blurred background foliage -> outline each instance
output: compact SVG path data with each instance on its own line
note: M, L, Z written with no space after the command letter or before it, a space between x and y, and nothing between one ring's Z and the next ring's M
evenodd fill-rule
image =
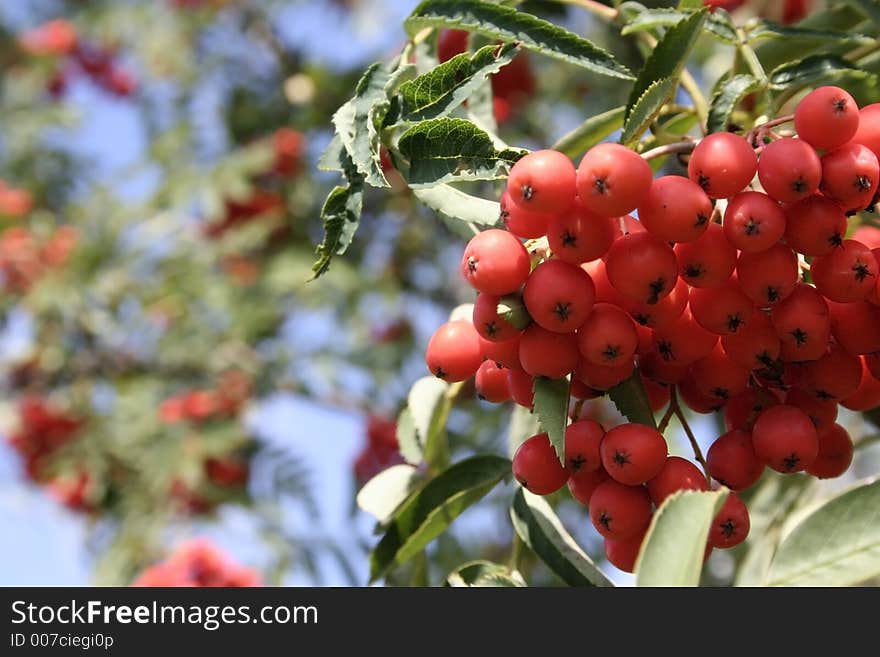
M179 537L223 520L222 510L237 506L248 519L246 541L261 541L264 582L364 583L372 526L353 506L355 486L399 459L392 425L412 382L424 374L423 349L433 329L472 295L455 274L466 230L426 209L388 170L392 192L368 191L358 238L324 277L309 283L315 248L321 239L320 207L336 176L317 172L316 160L332 136L331 115L348 97L367 62L396 55L405 40L401 19L418 3L402 0L27 0L0 4L0 311L2 315L2 430L17 464L10 484L36 486L84 518L94 583L127 585L148 565L160 560ZM551 145L590 116L625 103L629 86L532 55L527 61L531 92L494 108L505 142L527 147ZM469 558L504 561L512 538L506 507L512 488L505 485L431 546L430 559L389 576L389 583L435 581ZM509 409L488 406L464 389L447 424L455 457L476 451L507 452ZM524 7L608 47L624 64L638 70L642 56L636 47L571 3L527 2ZM570 499L558 510L589 552L601 553L601 543ZM728 64L701 50L700 80L715 80ZM327 532L323 522L328 502L345 507L342 531ZM525 558L530 583L556 583L551 574ZM327 456L318 464L303 456L303 440ZM344 473L337 490L328 491L329 467ZM695 422L707 436L716 430L713 417ZM733 567L725 561L713 571L721 582ZM774 11L773 3L757 2L747 12ZM26 561L21 542L6 557ZM870 101L877 88L865 88L859 102ZM327 413L349 419L343 425L327 421ZM486 197L497 198L500 187L487 185ZM597 401L594 414L614 413Z

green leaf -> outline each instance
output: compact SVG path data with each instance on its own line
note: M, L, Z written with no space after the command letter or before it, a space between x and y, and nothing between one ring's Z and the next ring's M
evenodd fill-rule
M880 26L880 5L878 5L877 0L843 0L848 4L852 6L858 10L871 20L875 25Z
M400 452L406 462L415 465L420 464L424 459L424 447L418 434L412 413L407 406L400 411L397 420L396 435Z
M599 74L622 79L632 79L631 73L609 53L591 42L554 24L510 7L477 0L426 0L417 6L405 23L407 30L411 36L424 27L461 29L481 34L494 40L519 41L526 48L585 68Z
M361 182L357 181L347 186L337 186L329 194L322 208L321 218L324 229L324 235L322 243L316 249L317 260L312 267L313 279L317 278L326 272L334 255L340 255L345 252L350 244L359 224L363 202L363 190Z
M677 6L678 10L685 10L689 9L696 10L701 9L704 5L703 0L680 0Z
M346 151L339 134L335 134L323 152L318 161L317 166L319 170L326 171L334 171L344 173L349 165L349 159Z
M653 30L658 27L667 27L676 24L693 15L695 11L682 10L680 6L678 10L666 8L649 9L636 14L627 20L620 34L626 35L637 32ZM738 42L736 29L728 13L721 9L716 9L713 13L709 14L706 20L705 27L708 33L724 43L733 44ZM701 10L703 5L700 1L696 10Z
M441 117L447 115L469 97L473 91L491 75L513 60L521 48L515 42L497 45L488 45L481 48L471 56L467 53L457 55L427 73L403 84L400 88L402 103L402 120L415 121Z
M379 149L379 135L377 127L387 110L389 102L386 92L386 87L393 73L378 62L369 66L357 84L354 97L340 107L333 116L333 123L342 145L351 158L358 172L364 176L366 182L375 187L390 187L381 168Z
M516 404L511 414L510 423L508 429L508 451L511 457L512 457L519 445L530 437L540 433L539 423L535 414L523 406Z
M590 117L579 126L559 139L551 148L561 152L571 158L575 158L583 154L593 146L597 144L614 132L622 127L625 107L621 106Z
M483 560L477 560L463 564L451 572L446 579L446 586L459 587L523 587L526 585L519 572L510 572L506 566Z
M673 80L678 77L705 23L707 12L703 10L692 14L670 27L651 53L636 80L630 94L624 117L625 132L637 105L642 104L647 92L659 82L668 79ZM656 103L656 112L665 101L666 97L660 102Z
M844 45L855 46L873 43L875 39L869 36L840 31L797 26L797 25L786 26L777 24L771 21L762 20L748 31L748 42L752 44L768 39L783 39L798 42L804 48L814 48L825 42L831 42L837 45Z
M647 393L638 370L635 370L629 378L610 389L608 394L618 410L622 414L631 422L642 424L653 428L657 427L654 415L650 405Z
M753 76L746 74L739 74L728 79L723 82L711 100L708 116L707 127L709 133L726 131L732 113L738 104L749 94L761 90L761 82Z
M620 144L634 145L649 126L661 109L673 96L677 83L676 78L664 78L651 84L641 97L637 101L624 125L620 140Z
M356 498L357 505L362 510L376 518L379 523L386 524L393 516L395 511L416 487L421 479L418 470L413 465L399 464L392 466L381 472L368 481L359 491Z
M470 458L455 464L430 481L402 504L391 521L384 535L370 556L370 581L374 582L394 567L407 561L417 554L448 527L464 510L482 498L511 472L511 461L490 454Z
M429 461L434 450L437 437L444 428L451 408L454 395L459 390L460 384L450 385L433 376L427 376L417 380L408 393L407 406L411 413L415 427L426 456Z
M851 490L827 502L798 525L784 540L773 560L768 577L768 586L845 586L857 584L880 575L880 480Z
M651 524L640 551L636 566L636 582L638 586L698 586L711 522L720 509L728 494L726 489L716 491L679 491L668 497L654 515Z
M776 91L840 82L844 80L863 79L874 76L866 71L860 69L851 62L835 55L814 55L801 60L784 64L773 71L769 77L771 88Z
M516 532L526 545L564 582L570 586L586 587L591 586L605 587L614 585L581 548L565 528L546 500L521 488L515 494L510 510L511 518Z
M406 178L411 187L426 186L457 180L491 180L506 177L509 169L525 152L511 149L497 151L488 134L466 119L444 117L421 122L406 131L400 138L398 146L400 151L409 162Z
M498 224L500 211L500 204L495 201L486 200L466 193L446 184L442 184L431 187L414 189L413 193L424 204L447 217L464 221L468 223L487 226L494 226Z
M536 377L534 381L534 411L544 432L548 433L551 442L561 463L565 463L565 454L564 443L565 431L568 421L568 412L570 388L570 382L566 379L551 379L544 377Z

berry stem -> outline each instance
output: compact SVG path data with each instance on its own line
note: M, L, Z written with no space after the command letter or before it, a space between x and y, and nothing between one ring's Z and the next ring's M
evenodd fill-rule
M649 161L653 159L671 154L691 153L700 140L689 140L662 145L641 153L641 157Z
M711 484L711 477L709 473L708 466L693 432L679 403L677 392L677 386L671 387L670 402L670 408L679 421L689 440L694 454L694 458L700 463L703 469L708 483Z
M567 4L579 7L584 9L596 16L606 21L611 22L617 19L619 13L617 9L610 7L595 0L556 0L562 4Z
M771 132L774 127L790 122L794 120L794 114L781 116L755 126L745 135L745 139L752 145L756 144L761 145L760 142L765 134Z

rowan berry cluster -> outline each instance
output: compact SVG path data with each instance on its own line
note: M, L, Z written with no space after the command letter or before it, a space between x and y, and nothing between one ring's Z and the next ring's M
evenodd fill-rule
M438 329L427 346L426 361L430 372L449 382L474 378L477 391L485 400L531 406L536 377L570 378L573 398L593 398L628 379L637 367L655 412L679 399L699 414L723 410L728 431L714 442L705 460L710 478L737 492L753 485L767 466L781 473L807 472L820 478L841 476L852 460L852 440L836 421L838 404L860 412L880 405L880 229L847 220L875 204L880 170L880 104L860 108L844 89L823 86L805 96L792 116L772 121L746 134L714 133L696 142L688 161L688 176L666 175L655 178L646 159L620 144L602 143L587 151L577 168L564 154L546 149L525 155L512 169L500 205L505 230L491 229L474 236L464 251L460 273L477 292L472 321L452 320ZM566 463L561 465L545 434L528 439L514 457L514 474L524 486L541 495L564 487L589 508L596 529L605 537L607 557L618 567L630 571L654 508L676 489L707 489L707 477L688 460L668 456L663 434L646 426L626 424L607 431L590 420L577 420L566 430ZM712 525L709 547L729 548L747 537L750 516L734 492ZM793 120L797 137L777 133L773 128Z
M166 560L149 567L142 572L131 585L138 587L255 587L261 584L259 574L254 570L237 564L215 546L206 540L193 540L179 546Z
M63 266L75 248L79 237L77 229L70 225L60 225L48 236L39 235L30 229L22 226L13 226L0 233L0 284L7 292L24 293L38 280L52 270Z
M371 414L367 419L365 430L366 443L355 459L353 466L353 470L357 484L362 485L381 472L390 467L404 462L399 450L399 445L396 435L397 423Z

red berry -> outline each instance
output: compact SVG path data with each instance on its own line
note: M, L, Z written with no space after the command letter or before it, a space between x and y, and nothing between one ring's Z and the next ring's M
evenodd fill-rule
M754 450L751 433L743 430L732 430L722 435L714 441L709 450L706 458L709 471L712 477L722 484L733 490L743 490L754 484L760 477L764 469L764 465L758 458Z
M469 34L466 30L445 29L440 32L438 39L437 52L440 63L447 61L456 55L465 52L468 47L468 42Z
M876 156L880 159L880 102L863 107L859 112L859 117L858 128L852 139L852 142L864 145L873 151Z
M523 370L533 376L542 376L556 379L564 377L573 371L577 365L580 357L577 345L577 340L574 333L558 333L549 331L533 323L524 332L520 340L519 359Z
M502 296L517 291L529 276L531 265L529 256L523 245L516 237L504 230L491 229L482 232L472 238L466 247L461 262L461 273L470 285L480 292Z
M818 441L816 429L809 417L799 408L787 405L778 405L765 410L756 420L752 433L753 445L756 455L771 468L781 473L790 473L804 470L815 460L818 450Z
M538 325L547 330L562 333L574 331L584 323L592 310L595 299L595 287L588 273L578 266L559 260L548 260L539 265L528 278L523 293L523 299L527 310L532 318Z
M725 401L714 396L704 392L697 382L689 367L685 374L678 383L677 388L678 393L681 400L685 405L696 413L705 414L713 413L721 408Z
M757 416L765 409L778 403L777 398L770 392L760 388L748 388L746 391L728 401L724 407L725 425L728 431L737 430L751 431Z
M651 379L646 377L640 371L640 376L646 392L652 412L657 412L668 404L671 396L671 392L669 386L658 383Z
M500 203L500 218L509 232L521 238L528 239L541 237L546 234L553 215L530 211L529 209L518 206L511 199L509 194L506 190L502 196Z
M771 313L771 321L781 341L781 358L786 361L798 361L815 360L825 352L830 333L830 322L827 304L821 294L811 286L800 283L789 296L774 307Z
M632 486L644 483L659 473L665 462L667 455L667 443L660 432L648 426L630 423L621 425L612 429L606 433L600 448L603 467L613 479L625 485Z
M604 547L606 556L609 562L617 568L625 572L633 573L635 569L635 565L644 539L647 532L647 527L645 529L626 539L614 539L606 538L604 542Z
M574 376L593 390L606 391L624 381L630 377L635 365L631 359L616 366L604 366L591 363L582 357L577 364Z
M708 135L695 147L688 164L688 173L691 180L696 183L712 198L729 198L744 189L754 177L757 169L757 157L751 145L743 138L727 132L721 132Z
M838 414L838 406L835 400L827 399L822 399L800 388L793 388L786 393L785 404L799 408L808 416L818 432L823 432L833 424Z
M712 212L712 202L699 186L689 179L681 176L671 175L659 177L653 181L647 194L638 207L639 219L648 231L663 241L678 242L690 242L700 237L707 229Z
M731 548L743 542L748 535L750 528L750 520L748 510L745 505L735 493L729 493L721 509L714 519L710 529L709 542L715 548Z
M839 477L847 471L853 459L853 443L847 431L840 424L833 424L830 428L818 435L818 455L811 465L807 468L807 472L821 479Z
M746 327L754 312L754 307L752 302L742 291L736 281L732 279L723 284L709 288L699 288L691 290L689 298L689 306L694 318L702 327L711 332L720 335L735 334Z
M507 371L504 367L498 367L493 361L484 361L477 370L475 377L475 388L479 398L494 403L501 403L509 400L511 396L508 384Z
M632 318L641 326L648 327L659 330L669 326L683 315L689 299L690 289L685 280L679 279L670 294L662 298L655 304L640 303L631 300L618 294L617 304L629 313Z
M588 211L579 200L568 210L552 217L546 230L549 245L552 251L559 259L572 264L579 264L595 260L605 255L613 243L615 235L613 223L615 219L600 216Z
M479 367L482 360L481 346L479 336L471 323L463 320L458 320L445 323L435 331L428 344L425 357L429 371L437 377L449 382L463 381L473 376Z
M815 195L786 206L784 212L786 220L785 241L793 250L807 256L820 256L825 255L841 245L847 226L846 216L839 206L831 200L821 196Z
M841 401L841 405L851 410L860 411L864 411L872 409L880 405L880 380L873 376L868 367L866 357L860 357L862 372L858 389L852 395Z
M744 392L748 384L750 371L728 357L719 342L710 354L692 364L689 370L702 393L723 402Z
M866 208L871 205L877 191L880 177L880 164L876 155L866 146L852 142L825 154L821 159L822 167L822 180L819 186L823 194L833 199L844 209L858 211Z
M480 345L482 358L494 362L499 365L509 369L521 369L521 365L519 359L519 353L520 335L509 340L498 342L488 341L480 336Z
M758 164L758 177L764 189L769 196L782 203L791 203L815 193L821 180L821 162L813 149L806 141L790 138L783 138L772 142L763 148Z
M574 166L567 156L555 150L540 150L528 154L520 159L512 168L507 183L507 190L513 203L529 211L549 214L553 214L565 211L574 203L576 192L576 172Z
M863 301L848 303L841 303L833 301L828 301L832 334L837 342L852 355L860 355L880 351L880 308L870 303Z
M548 495L560 489L568 481L568 473L563 467L546 433L542 433L531 437L522 443L516 451L513 458L513 474L517 481L525 488L536 495Z
M840 248L835 249L827 255L814 258L811 264L811 274L819 292L830 300L845 303L863 300L874 290L878 280L878 264L871 250L859 242L852 240L845 240Z
M656 507L660 507L667 497L680 490L699 490L704 491L708 489L705 475L692 462L677 456L669 456L659 473L647 482L647 489L652 501Z
M678 320L662 329L654 330L654 340L656 351L664 361L682 366L686 366L711 353L718 340L718 336L699 325L693 317L688 308Z
M568 486L571 495L584 506L588 507L593 493L600 484L610 479L607 473L601 467L593 471L587 471L582 469L575 474L570 475Z
M755 253L741 253L737 262L736 269L740 289L757 305L763 307L777 303L793 292L799 280L798 260L796 255L788 246L778 243L765 250Z
M723 223L724 234L731 245L744 252L753 253L767 249L779 241L785 232L786 224L786 217L781 207L776 201L765 194L753 191L746 191L738 194L730 200L724 214Z
M817 360L807 363L804 368L802 387L811 394L820 399L829 399L838 400L846 398L855 393L861 380L862 367L861 360L856 356L851 355L836 344L832 344L828 352Z
M593 493L590 499L590 513L593 524L599 533L606 538L623 539L633 537L649 525L652 513L651 501L646 489L642 486L627 486L611 479L600 484Z
M656 382L662 385L674 385L680 383L688 373L687 366L678 363L665 360L657 351L651 351L639 357L639 370L643 375Z
M730 359L739 365L750 370L754 370L772 366L779 357L781 346L781 342L769 318L762 312L755 312L747 326L736 334L722 336L721 342L725 352Z
M671 247L648 232L628 234L616 240L606 257L606 271L610 282L619 293L637 302L653 305L671 292L676 283L678 267L674 252Z
M487 340L494 342L501 342L515 338L522 332L497 313L497 306L501 301L501 297L484 293L477 295L473 311L473 324L480 336Z
M836 86L825 86L816 89L803 98L795 109L794 118L795 128L800 138L815 148L829 150L844 144L855 136L859 123L859 111L856 102L848 92Z
M533 407L534 387L534 378L530 375L521 369L507 369L507 376L508 386L512 399L519 405L530 409Z
M583 157L577 171L577 194L588 209L602 216L615 217L629 213L637 207L645 196L652 182L653 174L649 164L642 157L622 145L610 143L601 143L590 149Z
M565 435L565 454L566 468L572 476L582 472L595 471L601 467L600 444L605 433L601 425L592 420L584 419L573 423L566 428Z
M694 287L710 287L726 282L733 272L736 262L736 248L729 243L720 224L710 223L706 231L697 239L690 242L677 244L674 248L679 268L679 276L690 285Z
M633 320L625 312L615 305L607 303L596 303L588 318L578 331L578 345L581 354L591 363L609 367L618 366L626 362L631 362L638 343L638 337Z

